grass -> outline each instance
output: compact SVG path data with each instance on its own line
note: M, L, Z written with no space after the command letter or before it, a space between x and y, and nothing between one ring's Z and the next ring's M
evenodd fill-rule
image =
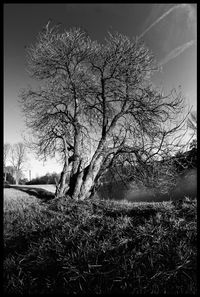
M197 290L196 271L197 238L196 213L196 200L185 200L181 205L170 202L148 203L132 203L124 201L119 202L94 199L90 201L66 201L61 199L45 203L34 197L15 189L4 189L4 294L93 294L128 294L195 294Z
M20 187L21 189L21 187L29 189L27 188L36 188L43 189L50 192L55 193L56 187L56 185L52 184L43 184L37 185L38 184L34 185L21 185L17 186ZM16 185L12 185L11 187L17 187Z
M34 186L26 185L6 185L5 189L6 188L17 189L26 193L27 193L32 196L33 195L38 198L46 202L46 201L51 200L54 198L55 194L55 186L53 185L32 185Z

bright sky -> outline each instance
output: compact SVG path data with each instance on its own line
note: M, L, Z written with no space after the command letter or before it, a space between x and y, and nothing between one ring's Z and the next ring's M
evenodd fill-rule
M4 143L8 142L12 144L23 140L22 135L26 133L23 117L20 110L18 100L19 90L35 83L28 75L26 68L25 47L35 42L37 34L47 23L50 18L54 23L61 23L63 28L69 28L74 26L85 28L92 38L102 42L108 31L117 31L130 37L137 36L142 39L145 43L153 52L158 62L163 65L162 72L154 75L153 82L157 85L162 85L166 91L171 89L180 85L188 103L195 111L197 103L197 48L196 44L197 34L197 4L116 4L4 4ZM37 161L39 159L31 154L29 156L29 162L26 167L31 170L32 178L38 175L42 175L48 172L60 172L62 167L56 160L49 160L45 163Z

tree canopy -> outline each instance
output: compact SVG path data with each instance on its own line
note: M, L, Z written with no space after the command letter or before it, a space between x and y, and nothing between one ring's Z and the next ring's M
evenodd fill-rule
M41 83L38 89L29 88L22 91L20 102L26 118L27 127L31 129L33 137L32 145L40 156L54 156L56 152L60 153L63 161L63 169L57 189L56 195L61 196L65 194L77 199L83 199L91 196L96 189L101 177L116 160L122 157L124 163L127 158L133 163L150 160L167 153L174 144L171 140L173 136L184 125L184 119L181 115L184 109L183 98L180 92L173 90L167 95L153 85L151 79L154 72L159 70L152 52L137 38L132 39L119 33L109 33L103 44L91 40L87 33L78 28L73 28L60 33L60 28L56 26L50 28L48 24L39 34L36 43L27 49L28 68L30 75Z

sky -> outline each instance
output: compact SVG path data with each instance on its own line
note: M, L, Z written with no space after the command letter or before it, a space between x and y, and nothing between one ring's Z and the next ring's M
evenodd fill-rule
M158 62L162 67L161 72L155 74L152 79L153 83L167 91L180 86L187 103L191 107L196 111L197 99L197 47L196 43L197 35L197 4L191 4L120 4L116 3L110 4L84 4L4 4L4 143L15 143L23 141L23 135L26 135L26 129L23 116L19 106L18 99L20 90L36 83L30 78L26 69L26 56L25 47L35 43L38 34L50 19L54 25L60 23L62 28L80 27L86 30L92 39L102 42L106 36L108 31L117 31L130 37L138 36L154 54ZM47 160L46 163L39 161L37 156L29 153L29 160L23 173L28 177L28 170L31 170L31 174L32 178L53 172L60 172L63 166L55 159Z

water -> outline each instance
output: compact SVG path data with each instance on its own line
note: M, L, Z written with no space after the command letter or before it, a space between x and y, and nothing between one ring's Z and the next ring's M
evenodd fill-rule
M154 194L153 189L142 188L136 189L131 183L127 186L122 182L114 182L110 184L103 185L98 192L98 196L105 199L117 200L121 200L125 199L129 201L140 202L144 201L149 202L154 201L161 202L159 201L177 200L181 199L186 196L193 198L197 197L197 169L192 169L179 176L176 187L171 194L171 198L168 194L156 196Z

